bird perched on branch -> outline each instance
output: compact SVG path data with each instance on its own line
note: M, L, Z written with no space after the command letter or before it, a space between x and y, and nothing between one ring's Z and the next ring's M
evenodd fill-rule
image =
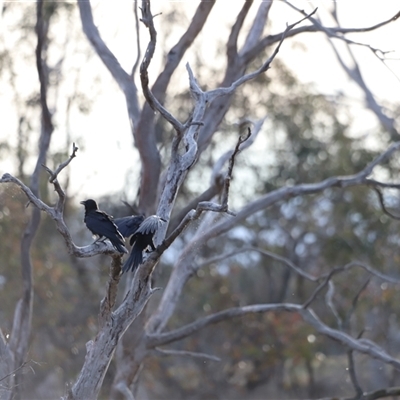
M132 247L130 254L128 258L125 262L122 269L123 273L130 270L134 271L143 261L143 251L150 247L152 251L156 250L153 240L154 235L162 224L167 221L157 215L153 215L148 217L142 222L137 230L133 234L130 240Z
M85 214L84 221L87 227L97 238L95 242L102 240L109 239L113 246L118 252L123 253L128 253L128 251L125 246L124 247L125 242L124 238L119 231L116 224L113 221L112 217L105 212L98 209L97 202L91 199L80 202L85 206Z
M126 238L130 237L138 229L140 225L144 220L144 216L138 215L140 216L135 216L131 215L133 216L128 216L114 219L114 222L117 226L120 233Z

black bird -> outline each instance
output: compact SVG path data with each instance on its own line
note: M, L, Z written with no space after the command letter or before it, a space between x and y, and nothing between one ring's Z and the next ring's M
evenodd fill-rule
M84 221L87 227L94 235L98 237L96 241L101 240L109 239L112 244L117 251L121 253L129 253L124 245L125 241L123 237L119 231L116 225L113 221L112 217L103 211L99 210L96 201L89 199L81 202L85 208L85 214Z
M143 261L143 251L150 247L153 252L156 249L153 240L154 235L162 224L166 222L165 220L155 215L152 216L150 216L144 220L136 231L132 236L130 240L130 244L133 245L130 254L128 258L125 262L122 269L123 273L130 270L134 271Z
M138 229L140 225L144 220L144 216L138 215L140 216L128 216L114 219L114 222L117 226L120 233L126 238L130 237Z

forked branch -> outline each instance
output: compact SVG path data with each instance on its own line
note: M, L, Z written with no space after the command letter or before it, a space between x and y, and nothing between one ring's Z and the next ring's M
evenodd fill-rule
M18 186L25 194L28 199L29 203L33 204L37 209L47 214L55 221L57 230L58 230L64 239L70 254L81 258L85 258L100 254L116 254L116 251L110 243L99 241L87 246L81 247L78 246L73 242L72 237L63 217L65 201L65 194L60 185L57 178L59 173L75 158L78 148L74 145L69 159L59 165L54 172L46 166L42 165L50 175L50 180L53 185L58 197L56 205L52 207L43 202L38 196L36 196L30 188L17 178L8 173L5 173L0 180L0 183L12 183Z

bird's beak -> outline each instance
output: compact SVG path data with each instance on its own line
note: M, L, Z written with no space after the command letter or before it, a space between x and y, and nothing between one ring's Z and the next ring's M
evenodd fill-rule
M85 205L85 201L82 201L79 203Z

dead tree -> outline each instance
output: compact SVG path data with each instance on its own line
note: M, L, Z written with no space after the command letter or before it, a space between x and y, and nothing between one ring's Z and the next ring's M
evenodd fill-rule
M132 133L142 161L141 186L139 204L140 210L148 214L153 212L173 224L174 230L167 236L167 223L158 233L156 249L137 270L121 303L116 306L116 295L120 278L121 258L109 244L99 242L82 248L75 244L63 219L65 194L57 179L58 175L76 155L77 147L73 148L70 158L55 171L46 168L58 197L56 205L52 208L42 201L34 185L30 187L9 174L4 174L0 182L15 184L23 190L38 216L42 210L53 219L70 253L77 257L89 257L99 254L108 254L111 258L110 274L104 298L100 306L99 330L95 338L87 343L87 353L83 367L75 383L66 395L65 399L95 399L98 395L111 360L119 345L117 370L112 389L112 398L122 395L125 399L133 399L132 386L144 360L151 354L177 354L215 360L216 355L170 350L161 347L182 339L214 323L247 314L274 311L296 313L317 332L339 342L349 350L350 370L356 392L361 393L351 362L353 352L363 353L400 369L400 362L375 343L328 326L321 320L312 308L315 297L328 287L333 276L358 267L388 282L398 282L363 263L353 262L320 276L313 276L303 271L289 260L256 248L243 248L238 251L259 251L267 257L275 257L296 273L317 285L309 299L303 303L258 304L227 309L200 319L172 331L167 331L166 326L179 301L183 288L193 274L205 264L196 262L196 257L209 240L217 238L242 222L248 217L281 201L294 197L317 193L332 187L346 188L357 186L400 188L400 184L391 184L368 179L374 168L386 161L400 148L400 142L396 142L358 173L348 176L333 176L320 182L283 187L259 197L234 214L228 207L229 189L236 155L253 143L264 121L256 121L249 133L238 139L236 146L216 163L211 184L200 198L194 200L192 207L179 215L179 221L170 221L178 192L191 168L208 145L228 109L233 95L240 86L268 71L286 38L306 32L321 32L347 40L344 34L367 29L346 29L339 26L326 28L315 18L316 10L303 16L277 35L263 36L263 28L268 18L272 2L262 2L242 47L238 49L238 38L253 1L245 1L230 32L226 47L227 65L224 77L219 86L207 91L202 90L189 64L186 65L190 90L194 104L186 122L181 122L164 107L164 100L171 77L186 51L203 27L215 2L200 2L188 28L176 45L170 51L164 68L151 89L149 85L148 69L156 48L157 36L149 1L144 0L141 5L141 20L148 30L150 37L146 52L140 66L141 90L146 100L142 109L139 104L138 91L133 79L138 62L131 73L126 72L101 38L100 34L94 23L90 1L78 1L83 30L99 56L125 95ZM182 251L172 270L168 283L154 312L149 315L143 312L150 297L158 289L152 287L152 274L164 252L192 221L201 218L200 228ZM166 171L161 171L161 162L155 139L155 111L171 124L175 131ZM121 346L121 340L125 332L140 316L141 324L135 324L135 342L128 354ZM42 149L47 148L52 128L50 115L46 113L45 88L43 83L43 126L47 126L47 133L41 141ZM246 73L247 69L261 52L272 46L271 55L254 72ZM16 351L0 336L0 351L10 358L15 358ZM227 218L223 218L210 224L215 213L227 214ZM397 15L384 22L368 29L375 29L396 19ZM21 310L28 315L31 302L27 301ZM46 162L43 156L39 156L37 169ZM23 356L19 358L19 366L26 355L26 347L21 347ZM30 287L26 295L29 301L32 292ZM327 304L333 307L332 303L327 295ZM13 330L11 341L17 340ZM216 195L220 195L220 201L215 200ZM26 327L30 318L25 318ZM394 390L386 392L393 395Z

